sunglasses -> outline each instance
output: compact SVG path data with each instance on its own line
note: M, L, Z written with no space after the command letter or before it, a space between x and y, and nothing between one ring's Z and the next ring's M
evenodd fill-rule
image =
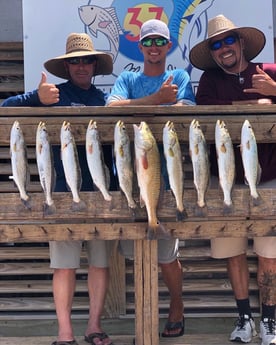
M76 65L80 64L82 61L82 64L87 65L92 64L95 60L96 62L96 57L92 56L87 56L85 57L77 57L67 58L66 60L69 64Z
M222 47L223 43L225 45L233 45L237 40L238 39L237 36L233 35L230 35L220 40L215 41L210 44L210 50L214 51L218 50Z
M154 44L153 43L158 47L160 47L164 46L169 43L169 40L163 37L152 38L146 37L148 38L144 38L141 42L142 46L146 47L150 47Z

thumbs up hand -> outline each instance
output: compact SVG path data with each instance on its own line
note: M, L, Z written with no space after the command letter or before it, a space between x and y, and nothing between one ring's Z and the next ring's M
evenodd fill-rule
M47 83L47 76L45 72L42 72L41 79L38 88L38 95L40 102L44 105L51 105L57 103L59 100L59 89L53 84Z

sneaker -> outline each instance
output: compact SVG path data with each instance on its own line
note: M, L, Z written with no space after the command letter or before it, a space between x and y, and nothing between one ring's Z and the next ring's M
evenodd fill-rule
M257 334L255 326L254 320L247 315L246 314L244 315L240 315L235 324L236 326L230 336L230 340L233 341L245 343L251 342L252 336L256 336Z
M262 340L262 341L261 345L272 345L276 344L276 333L275 320L267 318L264 318L260 323L260 337Z

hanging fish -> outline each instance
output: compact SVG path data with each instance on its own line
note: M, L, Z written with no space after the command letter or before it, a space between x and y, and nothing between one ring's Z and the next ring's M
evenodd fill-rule
M111 201L112 197L108 190L110 182L110 175L109 170L104 161L102 147L100 140L96 121L90 120L87 128L86 135L86 153L87 161L90 173L94 184L99 189L103 196L106 201Z
M136 203L133 198L132 191L133 193L133 171L131 153L130 142L126 127L123 121L119 120L115 125L114 134L114 148L115 160L116 168L118 176L119 184L120 187L127 199L128 205L130 208L134 209L137 207Z
M79 194L81 187L82 182L81 169L80 170L78 155L76 146L70 123L65 121L64 121L62 125L60 134L61 146L61 157L65 175L66 182L69 187L73 197L73 202L72 209L75 211L80 211L85 209L86 207L85 203L81 200Z
M41 185L44 192L45 198L44 211L47 215L55 213L56 209L52 195L54 190L56 174L55 173L53 159L53 155L50 141L47 129L45 123L41 121L38 125L36 133L36 158L39 175Z
M179 222L183 220L188 217L183 203L184 185L184 180L183 163L181 150L177 134L173 122L169 121L165 125L163 129L163 142L164 154L166 159L166 163L168 174L170 186L175 198L177 211L176 217Z
M137 176L140 193L140 201L141 207L146 206L148 218L148 238L162 238L167 239L171 237L171 233L157 220L157 206L159 198L161 173L160 164L160 157L156 141L149 127L146 122L141 122L139 126L135 124L133 125L134 129L135 162Z
M193 168L194 184L197 191L197 207L195 211L196 215L200 216L204 216L204 207L206 206L205 197L209 184L210 178L210 174L209 161L207 147L204 135L201 129L198 121L194 119L190 124L189 133L189 150Z
M27 183L29 179L29 169L27 159L27 151L23 133L18 121L15 121L11 129L10 136L10 149L12 172L12 176L8 177L14 181L19 191L21 200L27 209L31 209L30 201L30 197L27 193L26 189Z
M258 156L257 145L255 135L252 127L249 121L245 120L242 127L241 134L241 139L240 150L244 169L245 179L245 183L249 185L251 197L252 197L253 203L256 206L260 204L260 197L257 191L257 184L259 183L261 176L261 168L259 163Z
M219 182L223 192L224 196L224 213L227 214L232 211L233 205L231 195L232 189L234 184L235 174L235 161L234 150L231 138L228 130L226 126L224 121L217 120L215 130L215 141L217 157L219 177Z

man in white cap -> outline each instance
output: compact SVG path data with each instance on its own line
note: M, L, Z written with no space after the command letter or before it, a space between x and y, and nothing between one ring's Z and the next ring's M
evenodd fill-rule
M96 51L89 35L82 33L72 33L67 38L65 54L49 60L44 65L47 71L58 77L69 81L56 85L47 83L47 76L43 71L38 89L24 94L11 97L4 101L1 106L104 106L107 95L95 87L91 82L93 75L103 75L112 73L113 65L111 56L103 52ZM74 335L71 319L71 311L75 289L76 277L76 269L80 267L80 257L83 241L49 241L51 265L54 269L53 280L53 292L59 328L58 339L51 345L77 345ZM88 259L88 289L90 301L89 319L85 334L85 341L92 344L112 345L112 342L101 327L101 317L104 305L109 279L109 258L112 241L94 240L85 242ZM57 177L55 191L61 192L67 191L65 178L60 155L60 146L53 146L55 168ZM91 190L92 182L87 165L84 146L78 146L78 152L82 175L82 190ZM108 154L111 163L112 152L104 152Z
M265 44L265 35L259 30L252 27L237 27L223 15L219 15L209 21L208 26L208 38L202 42L193 47L190 53L190 61L196 67L204 71L200 79L196 97L197 104L213 104L217 105L234 104L251 104L276 103L276 64L259 64L251 62L261 51ZM212 256L216 258L227 258L227 269L236 300L239 316L235 329L230 336L230 340L247 343L251 341L252 336L256 335L255 324L252 317L249 300L249 273L246 255L247 243L247 238L216 238L211 240L211 248ZM262 345L269 345L276 344L275 314L276 296L276 237L259 237L254 239L254 250L258 257L258 285L260 290L261 306L260 336L262 340ZM275 186L276 170L276 144L259 144L258 149L259 159L262 170L261 181L269 183ZM236 182L244 182L244 175L239 148L235 148L236 174ZM217 162L215 148L212 144L210 149L211 157L212 173L217 176Z
M131 72L125 71L121 73L115 82L110 95L107 101L108 106L156 105L170 105L174 106L191 105L195 104L189 76L185 70L181 69L175 69L171 71L166 70L166 57L172 46L169 28L162 20L152 19L145 22L141 27L140 33L139 48L144 58L144 65L143 72ZM178 239L163 240L161 238L158 242L158 261L161 268L163 278L168 288L171 299L168 320L162 333L162 337L175 337L182 336L184 332L183 302L182 297L182 269L181 264L177 257L178 255ZM133 241L120 241L120 248L122 253L129 257L133 255Z

